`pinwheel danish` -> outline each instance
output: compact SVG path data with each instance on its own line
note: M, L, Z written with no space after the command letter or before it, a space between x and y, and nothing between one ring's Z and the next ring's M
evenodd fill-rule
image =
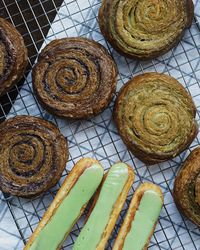
M183 35L186 28L190 27L194 16L194 9L192 0L145 0L141 1L135 0L103 0L99 13L99 22L100 28L104 36L115 49L120 53L131 58L148 59L157 57L165 53L175 46L179 42Z
M10 88L22 78L24 72L27 65L27 50L25 46L24 41L21 35L16 29L14 26L12 26L9 22L2 18L0 18L0 96L1 96L7 92Z
M40 55L38 62L35 66L33 72L33 88L40 104L48 111L53 114L63 118L87 118L96 115L105 109L111 100L116 88L116 84L117 70L114 61L103 46L91 40L84 38L64 38L52 42L44 48Z
M56 184L60 177L66 165L66 162L68 158L68 150L66 140L55 126L51 123L39 118L28 116L17 116L17 117L9 119L0 124L0 189L4 192L13 195L24 197L29 197L38 195Z
M199 227L200 227L200 148L195 148L197 149L193 150L186 160L183 165L180 169L177 176L176 177L174 187L174 199L178 208L179 208L182 213L186 216L194 223Z
M177 80L165 74L153 73L147 73L135 77L126 84L121 90L116 101L114 111L114 118L119 132L124 142L128 147L132 153L142 161L148 164L153 164L165 161L176 156L190 145L194 139L198 131L197 122L195 121L196 109L191 97Z

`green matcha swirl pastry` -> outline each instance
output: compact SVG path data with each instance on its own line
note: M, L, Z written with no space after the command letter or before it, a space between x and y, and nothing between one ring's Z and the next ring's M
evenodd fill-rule
M73 118L75 119L86 118L97 115L107 107L111 100L115 92L117 81L117 68L112 58L103 46L92 40L84 38L65 38L52 41L49 45L47 45L41 53L38 62L35 66L33 72L33 85L34 91L39 102L46 110L55 115L65 118Z
M186 216L194 223L199 227L200 227L200 163L199 165L200 159L200 148L195 148L197 149L193 150L186 160L178 173L178 174L175 180L174 191L174 199L178 208L179 208L182 213Z
M120 53L131 58L148 59L157 57L165 53L175 46L179 42L183 35L186 28L190 27L194 16L194 9L192 0L116 0L103 0L99 13L99 22L100 28L104 36L115 49Z
M148 164L153 164L165 161L176 156L190 145L197 133L198 128L195 120L196 110L191 97L177 80L165 74L153 73L148 73L137 76L131 80L123 87L118 96L115 104L114 113L114 118L119 132L124 142L128 147L132 153L142 161Z

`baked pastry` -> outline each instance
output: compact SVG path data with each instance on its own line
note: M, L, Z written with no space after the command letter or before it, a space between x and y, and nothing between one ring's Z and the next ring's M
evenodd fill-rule
M134 155L147 164L153 164L163 162L176 156L188 147L196 136L198 130L197 123L195 120L196 110L191 97L177 80L165 74L153 73L147 73L135 77L127 83L125 85L120 92L115 103L114 114L114 118L120 135L127 146Z
M174 199L177 206L180 211L181 212L189 219L195 224L199 227L200 227L200 147L194 149L188 157L181 168L180 169L175 179L174 190L173 195L174 193Z
M135 191L125 218L117 237L114 243L113 250L128 250L132 249L137 250L147 250L150 240L155 229L156 225L163 203L163 196L162 192L159 187L151 183L144 183Z
M27 64L27 50L25 46L24 41L21 35L16 29L14 26L4 19L0 17L0 96L1 96L7 92L11 87L21 79L25 71Z
M129 191L133 183L134 179L134 173L131 167L130 167L124 163L117 163L111 167L105 177L103 182L94 199L91 210L89 212L87 221L77 239L73 247L73 250L85 249L90 250L98 250L105 249L105 247L113 229L118 218L120 212L124 204Z
M9 119L0 124L0 189L6 193L22 197L29 197L38 195L56 184L60 178L66 164L68 157L68 150L67 143L64 137L53 124L42 119L30 116L18 116Z
M167 0L169 1L159 0L136 1L126 0L103 0L99 13L99 23L101 31L110 44L121 54L131 58L145 59L149 59L157 57L165 53L175 46L181 39L184 33L185 29L191 26L194 14L194 8L192 0Z
M78 161L70 173L66 178L56 196L32 235L24 249L25 250L42 250L46 249L51 250L60 249L65 239L70 232L73 226L79 218L83 212L88 202L100 184L103 177L103 169L98 161L88 158L84 158Z
M63 38L65 39L54 40L42 50L37 63L33 70L33 85L34 91L39 102L46 110L55 115L64 118L86 118L97 115L105 109L111 100L116 88L117 71L115 63L104 47L96 42L85 38Z

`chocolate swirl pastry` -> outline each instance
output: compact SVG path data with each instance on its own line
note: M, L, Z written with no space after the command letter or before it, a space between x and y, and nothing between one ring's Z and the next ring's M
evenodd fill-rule
M183 36L185 29L191 26L194 14L194 8L192 0L133 0L103 0L99 13L99 22L100 28L104 36L115 49L120 53L130 58L147 59L154 58L167 52L177 44Z
M177 206L183 214L187 217L195 224L199 227L200 227L200 148L195 148L197 149L193 150L184 163L182 167L181 167L175 180L174 189L174 199Z
M117 125L120 134L124 142L128 147L132 153L142 161L148 164L153 164L165 161L176 156L190 145L197 133L198 129L196 121L195 122L196 109L191 97L177 80L167 75L156 73L147 73L135 77L126 84L121 90L116 101L114 111L114 119Z
M114 61L103 46L91 40L84 38L64 38L52 42L44 48L40 55L38 62L35 66L33 72L33 88L39 102L46 110L55 115L65 118L87 118L96 115L105 109L111 100L116 88L116 84L117 70Z
M9 119L4 122L0 125L0 189L6 193L22 197L29 197L38 195L56 184L60 177L66 165L66 162L68 158L68 147L65 139L56 127L51 123L39 118L28 116L17 116L17 117Z
M9 22L2 18L0 18L0 96L1 96L7 92L10 88L22 78L24 72L27 65L27 50L24 43L23 39L21 35L16 29L16 28L9 23Z

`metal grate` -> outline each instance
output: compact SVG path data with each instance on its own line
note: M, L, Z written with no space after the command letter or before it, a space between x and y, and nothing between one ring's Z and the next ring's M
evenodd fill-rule
M115 162L120 160L133 166L136 174L136 180L110 240L107 249L111 249L111 245L125 214L129 201L134 190L141 182L150 181L159 185L164 193L165 203L156 229L151 241L149 249L154 250L160 249L195 250L200 250L200 230L186 219L181 216L176 208L172 196L174 178L182 162L190 151L192 149L200 144L200 135L195 139L190 148L173 160L147 168L144 164L129 153L119 136L112 120L113 100L109 107L100 115L92 119L81 121L63 121L49 114L40 107L32 93L30 69L33 65L42 44L43 46L53 39L69 36L82 36L94 39L104 45L113 56L119 68L118 89L133 76L144 72L155 71L169 74L179 80L192 96L198 110L197 119L199 124L200 100L200 15L198 11L200 7L200 1L195 1L196 16L192 26L186 33L179 45L167 54L152 61L143 62L126 59L115 52L103 38L99 30L97 19L97 15L101 0L66 0L62 1L54 0L14 0L3 0L0 4L0 13L8 17L23 34L30 53L29 62L29 68L23 82L8 93L5 99L0 105L2 119L21 114L35 115L54 122L60 129L69 142L70 158L59 184L40 197L31 200L14 197L2 197L1 201L6 203L9 209L21 236L14 249L20 250L35 228L53 199L63 180L74 164L82 157L93 157L99 160L106 169ZM74 242L83 224L84 217L76 224L62 249L70 249ZM12 248L5 248L0 245L0 250L9 250ZM35 23L34 29L31 22Z

